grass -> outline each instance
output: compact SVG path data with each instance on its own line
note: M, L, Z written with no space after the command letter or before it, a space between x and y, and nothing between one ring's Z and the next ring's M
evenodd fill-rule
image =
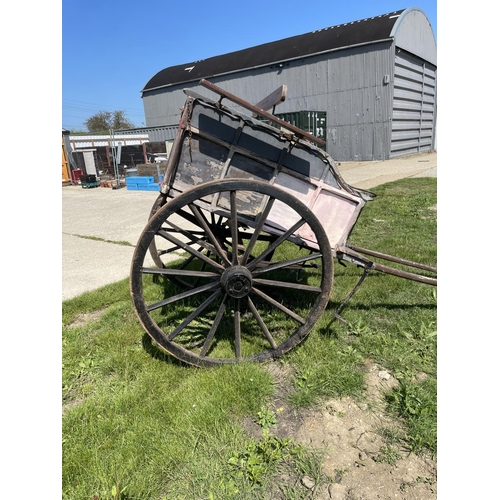
M272 431L280 415L268 406L276 388L265 365L245 363L200 369L185 366L161 351L150 341L137 319L130 300L128 279L62 303L63 382L63 499L91 499L226 499L305 498L312 493L299 482L305 474L317 485L327 480L322 473L320 454L294 443L293 436L278 439ZM363 366L375 362L393 374L400 383L386 395L386 410L403 424L402 436L387 436L387 446L380 451L379 460L390 463L397 459L396 442L416 453L436 453L437 365L436 298L435 288L373 271L341 314L350 324L334 321L331 314L355 284L361 272L354 266L335 265L335 282L329 306L306 341L275 362L291 367L293 389L289 403L297 408L314 406L328 398L362 397L365 389ZM379 196L366 206L349 240L362 247L429 264L436 264L436 178L398 180L373 189ZM242 423L245 418L252 418L262 431L260 436L250 436Z
M87 239L91 240L104 242L109 243L126 246L133 246L132 244L126 241L117 241L109 240L98 237L81 235L74 234L71 236L75 236L83 239Z

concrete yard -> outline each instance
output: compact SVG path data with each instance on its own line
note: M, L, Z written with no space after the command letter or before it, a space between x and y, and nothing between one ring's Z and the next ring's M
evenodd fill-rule
M145 226L151 209L159 193L152 191L132 191L125 188L115 189L101 187L84 189L80 186L63 186L62 191L62 301L128 277L135 246ZM437 178L437 152L431 152L384 161L362 162L339 162L338 167L346 182L356 187L367 189L389 182L404 178L429 176Z

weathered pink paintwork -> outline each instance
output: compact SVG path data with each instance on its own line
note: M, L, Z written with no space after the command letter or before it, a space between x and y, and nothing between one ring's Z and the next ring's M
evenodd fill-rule
M313 211L321 222L328 236L332 250L345 245L348 237L370 195L347 185L341 177L332 158L325 152L314 144L322 141L280 120L234 96L228 96L231 100L257 114L280 126L280 128L239 113L216 102L186 91L188 96L163 183L162 192L168 196L173 197L204 182L233 178L265 181L291 194ZM294 225L296 213L281 202L276 202L265 224L282 232ZM241 200L240 216L259 217L262 200L253 198L250 192L249 197ZM307 224L297 231L296 236L313 249L317 249L317 243ZM203 208L215 210L230 206L223 200L205 200L209 203ZM210 90L221 91L217 87L205 82Z

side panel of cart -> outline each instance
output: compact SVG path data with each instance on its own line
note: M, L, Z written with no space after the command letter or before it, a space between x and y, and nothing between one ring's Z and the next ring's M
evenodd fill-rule
M325 229L330 241L331 249L344 244L365 203L357 193L345 190L336 175L332 164L320 149L281 130L249 117L238 116L200 99L189 98L186 103L178 135L173 147L162 190L172 197L206 182L230 178L263 181L289 192L313 211ZM292 226L296 221L288 207L278 201L267 218L267 224L279 231L283 231ZM238 211L240 215L256 218L261 213L264 200L250 197L239 200ZM309 247L317 249L317 245L307 224L296 233ZM213 207L228 209L227 199L206 200Z

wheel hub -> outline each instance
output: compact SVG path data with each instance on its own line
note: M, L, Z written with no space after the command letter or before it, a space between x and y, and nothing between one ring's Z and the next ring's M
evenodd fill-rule
M245 266L232 266L224 271L221 277L221 283L224 290L233 298L243 298L249 294L252 286L252 275Z

